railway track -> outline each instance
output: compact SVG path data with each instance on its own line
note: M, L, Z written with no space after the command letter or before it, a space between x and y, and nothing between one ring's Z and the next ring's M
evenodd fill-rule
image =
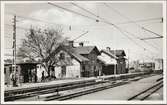
M68 94L60 95L50 96L45 98L44 101L49 101L54 100L61 101L66 100L80 96L96 92L111 88L118 86L119 86L129 83L128 81L122 81L120 82L106 83L101 86L94 86L94 88L90 88L84 89L80 91L76 91Z
M26 98L33 97L34 97L51 93L58 93L55 95L51 95L44 98L45 101L54 100L62 100L69 99L73 97L80 96L86 94L87 94L98 91L110 88L117 86L119 86L128 83L132 81L136 81L140 79L145 78L153 75L141 73L140 74L126 75L116 76L111 76L103 78L102 77L102 81L97 81L97 79L79 81L70 83L66 83L54 85L48 86L38 87L29 89L22 89L5 91L5 101L13 101ZM77 92L62 95L58 94L63 91L73 90L76 89L85 88L88 87L94 87L89 89L84 89L81 91L75 91ZM115 82L118 81L121 80L121 82Z
M65 84L57 85L49 87L44 87L46 88L42 87L38 87L40 88L30 90L26 92L19 90L18 92L14 92L14 94L11 94L7 96L5 96L5 101L13 101L19 99L25 98L32 97L40 95L45 94L56 92L67 90L68 90L81 87L86 86L84 85L88 86L101 83L103 82L96 82L93 80L94 81L90 81L78 83L78 82L70 84Z
M161 81L161 77L160 79L158 79L156 83L152 86L137 94L133 96L128 99L129 101L134 100L142 100L143 101L144 100L157 91L161 88L163 87L163 81Z
M63 95L56 95L50 96L45 98L44 101L49 101L54 100L61 101L66 100L80 96L96 92L111 88L118 86L124 85L130 83L132 81L137 81L143 78L143 77L139 77L135 78L132 78L120 80L121 81L106 83L102 85L104 86L98 86L100 87L96 86L93 88L85 89L78 92L77 91L75 92ZM149 76L144 76L144 77L148 77Z

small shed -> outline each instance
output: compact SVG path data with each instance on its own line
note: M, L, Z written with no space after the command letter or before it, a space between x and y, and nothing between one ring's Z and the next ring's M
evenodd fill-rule
M4 64L4 70L5 84L9 85L10 83L11 85L11 81L10 76L13 70L16 68L16 72L18 73L18 82L21 83L33 82L37 82L37 75L36 77L37 69L36 70L37 66L38 63L34 63L24 62L22 63L16 63L16 67L10 63L11 64Z

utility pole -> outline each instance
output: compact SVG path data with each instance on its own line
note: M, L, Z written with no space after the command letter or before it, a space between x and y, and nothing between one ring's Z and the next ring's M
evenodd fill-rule
M117 57L116 59L116 63L114 69L114 75L118 74L117 73ZM116 49L114 49L114 56L116 56Z
M129 72L129 63L130 53L130 49L128 49L128 71L126 72Z
M13 19L13 65L16 65L16 14Z
M14 67L12 67L14 74L14 78L16 78L16 15L14 15L13 22L13 59L12 66ZM15 85L17 84L12 84Z
M155 68L154 57L152 57L152 58L152 71L156 70L155 69L154 66Z

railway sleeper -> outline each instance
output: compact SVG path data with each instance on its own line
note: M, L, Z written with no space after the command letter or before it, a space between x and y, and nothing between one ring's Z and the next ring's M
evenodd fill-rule
M56 92L67 90L78 88L80 87L93 85L98 84L104 82L102 81L98 82L90 82L86 83L82 84L84 83L80 84L82 83L79 84L71 85L64 87L56 87L52 89L53 88L45 90L39 90L38 88L38 91L25 93L26 94L19 94L8 96L5 97L5 101L11 101L23 98L26 98L36 96L43 94L51 93Z
M81 92L76 92L67 94L60 96L50 96L48 99L48 96L45 100L45 101L56 100L60 100L58 101L65 100L79 96L92 93L95 92L103 90L114 87L122 85L127 83L129 82L119 82L117 83L112 84L99 87L96 88L96 87L92 89L85 90L79 91Z
M137 100L141 99L142 101L142 99L138 97L143 97L144 94L147 94L147 91L149 94L149 91L154 89L159 86L162 87L163 85L163 81L159 81L159 82L150 87L139 93L133 96L128 99L130 102L130 100L134 100L137 99Z

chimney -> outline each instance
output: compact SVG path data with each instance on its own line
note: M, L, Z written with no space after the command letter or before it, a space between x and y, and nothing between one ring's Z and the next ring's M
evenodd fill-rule
M80 42L79 45L81 47L83 47L84 43L82 42Z
M110 51L110 47L106 47L107 51Z
M70 47L75 47L73 45L74 41L70 41L68 42Z

